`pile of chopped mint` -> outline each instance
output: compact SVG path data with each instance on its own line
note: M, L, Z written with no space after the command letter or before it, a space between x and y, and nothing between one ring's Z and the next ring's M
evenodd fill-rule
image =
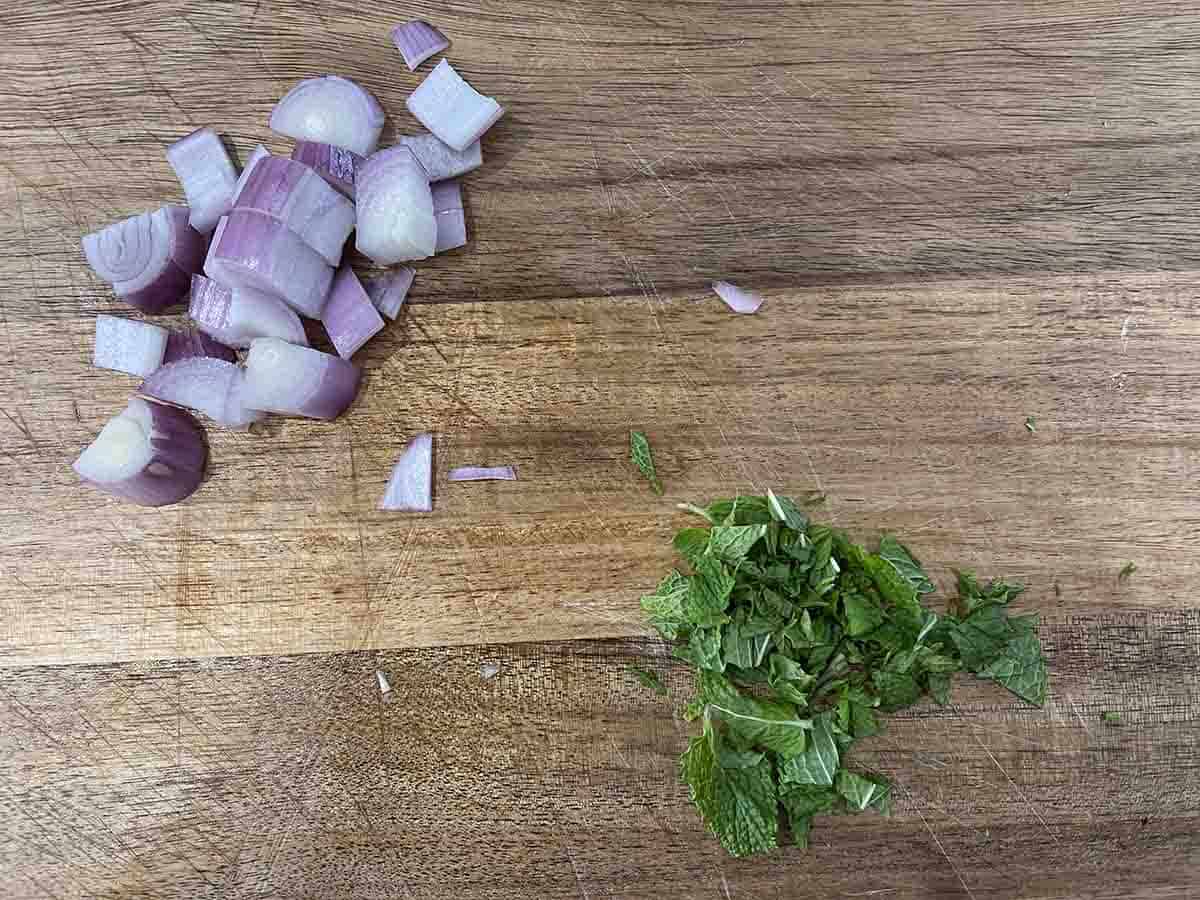
M811 522L797 503L768 491L767 496L743 496L687 509L703 517L705 525L679 531L673 542L691 572L672 571L640 604L652 624L696 670L696 695L687 708L687 718L703 723L682 757L682 775L706 824L731 854L742 857L777 847L782 816L793 841L804 848L816 813L890 812L891 786L884 776L847 767L852 744L881 730L879 715L909 707L928 693L938 704L948 703L953 673L964 670L999 683L1024 700L1039 706L1045 701L1047 677L1035 615L1010 616L1008 607L1023 587L997 580L982 585L968 572L958 574L958 593L944 616L923 607L920 598L936 589L913 555L892 536L884 536L875 554L852 542L843 531Z

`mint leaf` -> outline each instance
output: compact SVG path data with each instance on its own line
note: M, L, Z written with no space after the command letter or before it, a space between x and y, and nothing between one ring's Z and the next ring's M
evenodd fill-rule
M728 617L724 614L729 602L729 598L736 581L719 560L711 557L701 557L694 562L694 574L688 578L688 587L683 603L683 612L687 619L695 625L704 626L718 625L728 621Z
M850 589L842 593L842 599L847 621L847 633L853 637L863 636L875 630L884 620L883 611L873 599L854 589Z
M629 666L630 670L634 676L642 686L652 690L656 693L662 696L666 696L668 692L667 688L661 681L657 674L649 670L635 666Z
M781 788L779 799L784 808L794 843L802 849L807 848L812 816L832 810L838 796L832 789L805 785L797 785Z
M975 609L967 618L955 624L950 633L951 640L957 648L965 668L976 673L1002 654L1012 634L1012 628L1003 607L994 602Z
M643 596L640 601L641 608L652 626L667 640L675 640L679 635L680 630L686 623L683 606L688 590L688 580L677 571L672 570L659 584L654 593Z
M937 673L933 673L928 676L928 689L931 696L939 706L946 706L949 702L951 683L951 679L949 674Z
M799 717L793 705L762 700L742 693L728 679L708 671L701 671L698 677L698 692L713 717L719 718L730 729L752 743L787 757L803 752L806 742L806 734L813 726L812 719Z
M899 543L893 535L886 534L881 538L878 556L890 563L901 577L919 594L933 593L935 586L923 570L920 564L905 546Z
M804 706L808 701L808 694L816 680L814 676L806 673L799 664L781 653L774 653L769 657L767 680L770 687L782 700Z
M1118 573L1118 581L1122 581L1126 580L1137 571L1137 565L1129 560Z
M676 647L674 652L677 657L691 663L700 669L718 672L723 672L726 665L722 653L721 631L717 628L698 628L691 632L687 644Z
M718 737L711 724L706 721L703 734L691 741L681 760L681 776L689 788L690 796L708 827L732 855L740 857L768 850L777 846L778 817L776 788L769 761L762 759L753 764L727 768L720 766L718 755Z
M769 488L766 497L769 512L775 520L798 532L804 532L808 525L808 518L792 499L785 497L778 497Z
M771 642L771 633L758 633L754 628L735 621L725 626L722 644L724 656L727 664L746 669L753 669L760 664Z
M1047 673L1040 643L1035 634L1022 630L1008 642L1001 655L978 672L979 677L993 679L1021 698L1040 707L1045 703L1047 687Z
M657 475L648 439L644 433L637 431L630 431L630 457L632 461L649 481L655 493L659 495L663 494L663 487Z
M740 526L716 526L711 529L708 547L708 552L730 563L736 563L744 559L754 545L766 534L767 526L763 524Z
M765 497L750 495L739 495L739 496L714 502L706 509L706 516L715 524L726 525L768 524L773 520Z
M673 546L680 555L692 563L706 552L709 541L709 530L700 528L688 528L678 532L673 540Z
M826 712L814 717L808 745L804 752L782 762L779 768L780 781L784 784L801 784L821 786L832 786L839 766L840 755L833 733L833 712Z
M859 812L870 808L874 808L885 814L890 814L890 786L884 781L843 770L838 772L835 785L837 793L845 800L847 805L852 811Z

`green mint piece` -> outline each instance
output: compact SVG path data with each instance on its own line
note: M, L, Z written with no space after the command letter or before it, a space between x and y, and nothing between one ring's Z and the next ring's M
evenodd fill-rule
M1120 713L1111 711L1104 711L1101 715L1101 719L1105 724L1114 725L1120 725L1122 720Z
M800 707L807 705L809 692L816 681L815 676L806 673L799 664L781 653L774 653L769 657L767 682L776 695L784 701L794 703Z
M735 497L716 501L707 507L706 516L717 525L740 525L769 524L773 519L765 497L750 495L740 495Z
M884 617L883 611L872 598L856 590L850 589L842 593L842 599L845 612L847 633L852 637L858 637L868 634L877 628L883 623Z
M1045 703L1047 687L1047 672L1041 646L1035 633L1021 630L1008 642L999 658L995 659L977 673L980 678L992 678L1019 697L1039 707Z
M1026 429L1031 433L1036 433L1036 419L1032 416L1027 416L1024 424Z
M1126 580L1137 571L1137 565L1129 560L1118 573L1118 581L1122 581Z
M896 672L878 669L872 676L873 685L880 701L880 708L885 711L894 711L905 708L913 704L921 697L923 690L912 672Z
M709 541L709 530L701 528L688 528L677 532L673 541L673 546L679 554L692 563L706 552Z
M643 596L640 600L641 607L650 624L667 640L675 640L679 635L680 629L686 626L683 604L688 592L689 580L673 569L659 584L654 593Z
M833 712L825 712L814 717L808 745L804 752L782 762L779 767L780 783L787 784L832 786L839 766L840 756L833 732Z
M649 689L662 696L668 696L668 690L662 682L657 674L647 669L635 666L630 666L630 671L642 686Z
M698 628L691 632L687 644L675 647L675 655L691 663L700 669L717 672L724 672L726 665L722 652L722 642L720 628Z
M736 563L744 559L755 544L766 535L767 527L764 523L752 525L715 526L711 529L708 546L708 552L727 562Z
M793 705L762 700L742 693L727 678L709 671L700 671L698 679L698 693L706 704L711 717L720 719L728 728L753 744L787 757L803 752L806 744L806 734L814 726L811 719L800 717Z
M684 616L695 625L706 626L718 625L728 621L725 611L729 604L729 599L736 581L719 560L711 557L701 557L694 562L694 574L688 579L688 588L683 605Z
M846 770L842 770L837 773L835 788L837 792L846 802L848 808L853 811L860 812L873 807L886 815L890 813L890 785L884 780L860 775Z
M682 778L689 788L690 796L707 826L734 857L741 857L770 850L777 846L778 820L778 803L775 783L770 762L764 758L751 765L729 768L720 766L718 753L719 739L711 724L707 721L702 735L692 740L681 761Z
M838 798L836 792L830 788L825 788L808 785L780 787L779 799L784 808L794 843L802 849L807 849L812 816L832 810Z
M648 439L644 433L637 431L630 431L630 458L650 483L654 492L659 495L663 494L663 487L657 475Z
M1001 656L1013 633L1012 628L1004 608L994 603L976 609L964 620L955 624L950 632L951 639L957 648L965 669L976 673Z
M808 525L808 518L792 499L785 497L779 497L768 489L766 498L769 512L775 520L798 532L804 532Z
M722 648L726 663L744 669L753 670L760 664L771 644L771 637L769 630L765 633L746 624L735 621L725 626L723 632Z
M881 538L878 556L890 563L904 580L919 594L931 593L937 589L910 551L893 536L886 534Z
M939 673L933 673L928 676L928 687L930 695L939 706L946 706L949 702L951 683L951 678L949 674Z

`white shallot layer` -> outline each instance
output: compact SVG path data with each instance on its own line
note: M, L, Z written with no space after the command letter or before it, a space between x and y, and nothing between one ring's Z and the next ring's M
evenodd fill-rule
M380 504L381 510L432 512L432 462L433 440L432 434L424 433L413 438L401 455L394 467L385 492Z

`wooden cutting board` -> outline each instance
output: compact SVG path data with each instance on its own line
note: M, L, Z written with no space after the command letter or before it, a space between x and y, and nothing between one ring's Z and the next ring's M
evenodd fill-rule
M670 535L685 520L673 504L752 490L826 494L825 517L868 539L883 527L901 533L944 585L953 565L1027 580L1031 604L1060 619L1081 612L1194 605L1197 441L1195 387L1200 271L1194 179L1195 21L1153 4L1059 3L1018 17L1010 4L758 4L498 3L401 7L342 2L48 2L6 11L0 52L0 660L8 664L319 651L640 634L637 598L671 564ZM451 62L508 111L484 141L485 166L465 179L471 243L420 266L409 307L356 357L366 374L359 402L334 424L274 418L254 435L210 429L210 477L187 503L161 510L135 509L81 487L69 465L138 383L90 365L93 322L98 313L130 314L84 265L80 235L182 196L162 150L198 125L214 126L243 158L258 143L289 150L265 125L272 105L298 78L333 72L361 81L389 112L384 143L417 129L402 102L424 74L407 72L387 37L390 24L423 13L452 36ZM413 433L437 433L437 509L429 516L376 511L393 460ZM667 494L656 498L626 459L630 427L650 435ZM734 317L707 290L713 278L727 278L768 297L758 316ZM467 463L516 465L516 484L447 485L445 471Z

